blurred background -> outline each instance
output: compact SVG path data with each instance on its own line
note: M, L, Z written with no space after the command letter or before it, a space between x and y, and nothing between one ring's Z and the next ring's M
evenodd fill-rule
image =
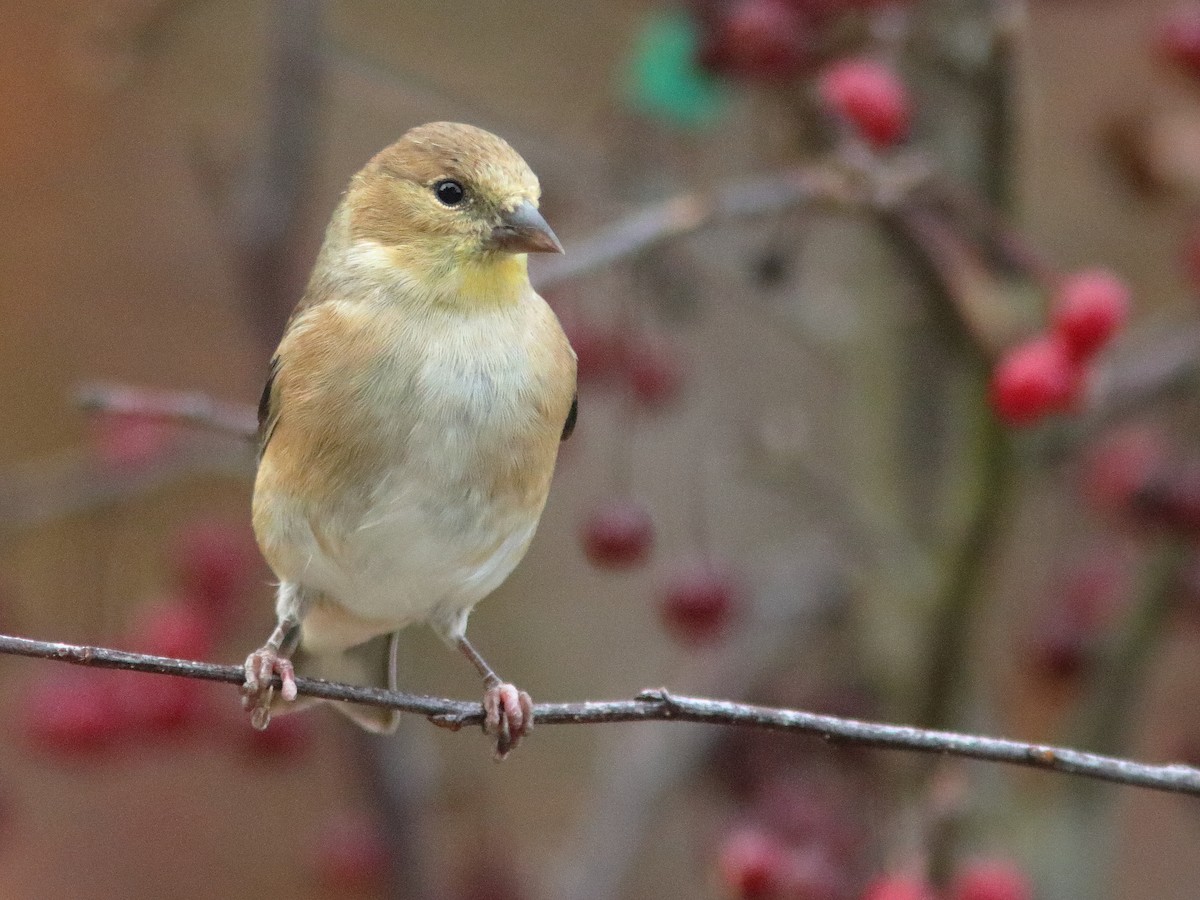
M580 415L529 558L472 619L472 640L502 673L543 701L629 697L646 687L1057 743L1155 761L1200 761L1200 569L1192 547L1200 522L1200 321L1200 8L1167 0L606 0L589 4L528 0L10 0L0 8L0 448L0 632L232 663L260 644L273 623L271 583L249 531L253 412L272 351L348 176L412 125L439 119L469 121L505 136L541 176L544 211L568 252L530 265L580 354ZM993 767L828 746L813 739L660 723L541 729L500 767L480 733L448 734L410 716L393 738L364 737L326 708L250 730L231 687L0 660L0 897L398 897L461 900L684 898L980 900L1194 898L1200 878L1200 809L1194 800ZM429 633L403 639L402 688L475 699L476 675Z

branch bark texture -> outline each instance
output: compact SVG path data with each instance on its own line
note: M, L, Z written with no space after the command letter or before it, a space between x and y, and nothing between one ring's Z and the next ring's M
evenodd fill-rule
M592 724L623 722L672 721L760 728L816 736L833 743L945 755L1016 765L1169 792L1200 796L1200 770L1182 764L1152 765L1070 749L981 736L862 721L795 710L764 707L713 699L677 696L662 688L643 691L631 700L534 704L535 719L539 725ZM240 685L244 678L241 666L186 661L97 647L50 642L0 635L0 653L61 661L76 664L201 679ZM455 730L468 725L483 724L482 704L298 677L298 693L322 699L368 704L421 715L438 725Z

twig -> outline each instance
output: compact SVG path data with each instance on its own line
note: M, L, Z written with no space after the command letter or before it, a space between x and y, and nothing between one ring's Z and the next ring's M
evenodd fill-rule
M223 402L201 392L181 392L141 388L118 384L92 383L80 387L76 395L76 404L84 410L136 416L188 424L249 438L258 430L254 408L246 404Z
M674 721L750 727L812 735L834 743L947 755L1016 765L1170 792L1200 796L1200 770L1182 764L1152 765L1065 748L972 735L869 722L806 712L676 695L660 688L643 691L632 700L536 704L533 711L539 725L592 724L625 722ZM245 674L240 666L187 661L97 647L48 642L0 635L0 653L61 661L81 665L187 677L241 685ZM299 694L321 699L360 703L423 715L439 726L457 730L466 725L482 725L484 714L481 703L432 697L300 677L296 679Z
M807 205L824 205L833 208L866 204L868 192L853 182L848 173L828 165L791 168L749 180L726 185L710 194L686 193L635 211L588 238L568 242L568 254L544 261L533 274L534 285L542 289L601 268L621 259L637 255L663 243L695 233L716 224L743 218L765 215Z

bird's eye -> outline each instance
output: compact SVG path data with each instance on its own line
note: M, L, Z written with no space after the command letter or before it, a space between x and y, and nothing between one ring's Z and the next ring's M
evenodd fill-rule
M433 190L436 198L444 205L453 207L459 205L465 198L465 191L461 183L452 179L444 179L434 183Z

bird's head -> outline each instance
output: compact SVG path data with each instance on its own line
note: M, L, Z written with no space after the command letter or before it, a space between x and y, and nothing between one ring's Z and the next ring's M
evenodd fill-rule
M527 284L526 255L531 252L562 252L562 246L538 210L539 182L524 160L502 139L482 129L455 123L431 123L410 130L398 141L375 156L353 180L348 195L351 253L376 265L390 266L423 292L440 300L471 305L499 302L516 295Z

